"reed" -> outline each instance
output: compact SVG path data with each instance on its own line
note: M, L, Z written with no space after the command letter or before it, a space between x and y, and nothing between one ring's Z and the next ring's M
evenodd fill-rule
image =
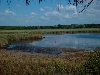
M16 34L18 33L14 34L0 34L0 47L4 47L3 46L8 44L9 42L14 41L27 40L31 40L42 39L42 35L40 34L35 34L21 33Z
M29 75L27 74L32 75L100 75L100 51L91 51L93 52L89 51L83 53L83 54L79 55L75 54L77 55L54 55L44 54L46 55L39 53L41 54L33 53L22 52L18 50L7 51L5 50L0 50L0 75Z
M74 57L66 56L58 56L39 54L38 55L34 54L28 53L17 51L12 51L0 50L0 74L3 75L28 75L28 74L31 75L76 75L74 74L76 70L75 69L77 68L77 64L79 67L80 65L84 60L82 55L76 57L72 56ZM67 57L69 58L66 58ZM81 59L83 60L80 60Z
M0 38L0 47L2 47L7 44L8 44L8 41L4 38Z
M100 75L100 49L97 51L89 52L88 58L87 56L85 63L84 61L83 65L82 63L81 66L77 67L77 70L76 71L78 75Z

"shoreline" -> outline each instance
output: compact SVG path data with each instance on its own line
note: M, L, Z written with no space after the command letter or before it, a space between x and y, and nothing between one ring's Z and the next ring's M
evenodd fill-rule
M8 47L8 48L9 49L5 48L4 49L12 51L10 50L18 50L23 52L34 53L38 53L42 54L40 53L44 54L57 55L68 55L72 54L70 55L78 54L82 54L84 52L91 51L89 50L78 49L72 48L64 48L50 47L39 47L28 45L30 46L23 45L19 45L13 48ZM92 49L92 51L93 51L93 50Z
M19 41L23 41L26 40L24 41L31 40L39 40L43 38L41 34L31 34L25 33L27 34L22 34L18 33L20 34L17 33L15 34L0 34L0 48L4 47L9 44L9 43L14 41L14 42Z
M45 58L49 57L53 57L57 58L55 57L59 58L57 57L61 58L64 57L65 59L66 55L68 57L76 57L81 56L87 53L92 52L94 51L81 51L73 52L69 52L65 51L67 52L62 52L59 54L52 54L44 53L30 52L24 52L20 50L10 50L4 49L0 49L0 51L1 55L5 56L3 57L9 56L13 57L20 56L30 56L41 57L39 58L43 57L47 57ZM0 57L1 57L1 56L0 56Z
M9 30L4 30L0 31L0 48L6 48L4 47L10 44L8 43L15 41L13 42L20 41L18 42L22 41L26 40L24 41L31 40L39 40L44 38L46 38L41 35L46 33L49 34L60 34L64 33L68 34L71 33L69 34L80 33L92 33L90 32L96 33L100 32L100 29L98 28L89 28L91 29L87 28L83 29L85 28L81 29L45 29L31 30L26 30L28 31L24 30L11 30L7 31ZM50 47L52 48L48 47L35 47L38 51L40 50L47 50L51 51L49 50L54 51L61 51L57 54L63 53L64 55L67 51L67 53L70 52L68 53L73 52L79 52L84 50L80 49L68 48L62 48ZM29 50L30 52L32 51L30 50ZM43 52L45 53L47 51ZM94 30L95 29L97 30Z
M41 35L44 34L63 34L64 33L69 34L84 33L100 33L100 29L98 28L84 28L80 29L44 29L30 30L1 30L0 33L0 47L4 47L2 46L9 44L9 41L13 41L28 40L35 40L44 38L46 38Z

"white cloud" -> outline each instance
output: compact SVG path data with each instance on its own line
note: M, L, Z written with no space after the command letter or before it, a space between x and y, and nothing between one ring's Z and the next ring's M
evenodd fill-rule
M34 13L36 12L31 12L30 15L33 16L37 16L39 14Z
M17 19L19 21L20 21L25 24L31 24L31 25L36 22L38 17L37 18L38 14L34 12L31 12L30 14L22 16L18 16Z
M61 12L60 14L59 12L54 10L55 11L49 12L47 12L46 11L45 16L61 16Z
M12 11L11 11L7 9L5 12L5 15L9 15L16 16L17 14Z
M100 5L96 4L96 1L93 1L89 7L87 8L85 12L81 12L84 13L84 17L86 17L90 19L92 19L96 18L96 19L100 17Z
M77 15L77 11L75 6L69 5L71 6L65 6L65 7L62 5L57 5L57 7L61 7L59 9L61 10L57 11L55 10L48 12L47 13L46 11L45 16L50 17L54 19L57 18L55 19L59 18L58 19L70 18L75 17L72 15ZM66 11L67 11L67 12L66 13ZM74 12L73 13L73 11L74 11Z
M46 17L49 17L53 19L59 19L59 20L72 18L77 16L74 16L78 14L77 10L75 6L71 5L67 6L69 5L65 6L61 5L57 5L57 9L59 6L59 11L57 10L58 11L55 10L47 12L44 14Z
M43 16L39 17L43 20L48 20L50 19Z
M72 18L67 14L63 17L66 18Z
M52 10L52 8L50 7L44 7L45 9Z
M40 11L43 12L45 10L42 8L40 8Z
M77 12L76 6L70 5L68 7L68 5L64 7L63 5L57 5L57 9L58 7L60 12L61 11L66 12L64 11L69 12Z
M99 22L100 16L100 4L98 4L92 3L86 10L85 12L79 13L76 11L81 11L84 7L84 5L79 6L81 5L79 5L76 9L76 7L72 5L65 5L67 6L62 5L58 5L54 8L48 7L42 7L33 12L28 12L27 14L25 13L26 15L17 14L13 11L9 10L10 9L0 12L0 23L2 22L3 25L6 21L7 23L5 24L8 24L8 22L11 23L13 22L14 24L16 20L16 24L25 25L55 25L60 23L61 24L66 24L77 23L75 24L79 23L77 24L81 23L79 24L84 23L99 23L100 21ZM20 7L20 5L15 5L18 7ZM59 6L59 11L57 10L58 8ZM38 10L39 12L36 11ZM43 12L40 12L41 11Z

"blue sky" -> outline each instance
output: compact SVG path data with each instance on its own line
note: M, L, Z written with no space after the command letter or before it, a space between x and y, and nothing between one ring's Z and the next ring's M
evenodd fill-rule
M100 25L100 0L94 0L90 6L84 11L81 13L77 13L83 9L84 5L88 3L88 2L83 3L85 4L78 5L78 7L72 6L74 5L69 5L67 1L68 0L58 0L60 2L56 2L58 1L56 0L52 0L52 3L51 0L46 0L39 4L38 0L29 0L31 1L29 5L27 6L25 2L25 0L11 0L11 3L10 0L8 0L8 2L7 4L7 0L1 0L0 5L0 26L39 26L50 25L65 24L65 25L68 24L89 24L94 23L98 24L99 23ZM58 12L58 8L59 6L59 10ZM89 0L88 0L86 1L91 1Z

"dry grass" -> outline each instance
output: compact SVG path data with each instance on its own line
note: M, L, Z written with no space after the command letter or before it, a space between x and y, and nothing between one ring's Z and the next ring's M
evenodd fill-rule
M79 54L73 55L52 55L46 54L36 53L32 53L22 52L18 50L14 50L16 51L12 50L12 51L0 50L0 74L3 75L29 75L27 74L32 75L75 75L75 71L76 67L81 66L79 65L85 61L86 60L84 60L86 56L86 53L85 53L78 55Z

